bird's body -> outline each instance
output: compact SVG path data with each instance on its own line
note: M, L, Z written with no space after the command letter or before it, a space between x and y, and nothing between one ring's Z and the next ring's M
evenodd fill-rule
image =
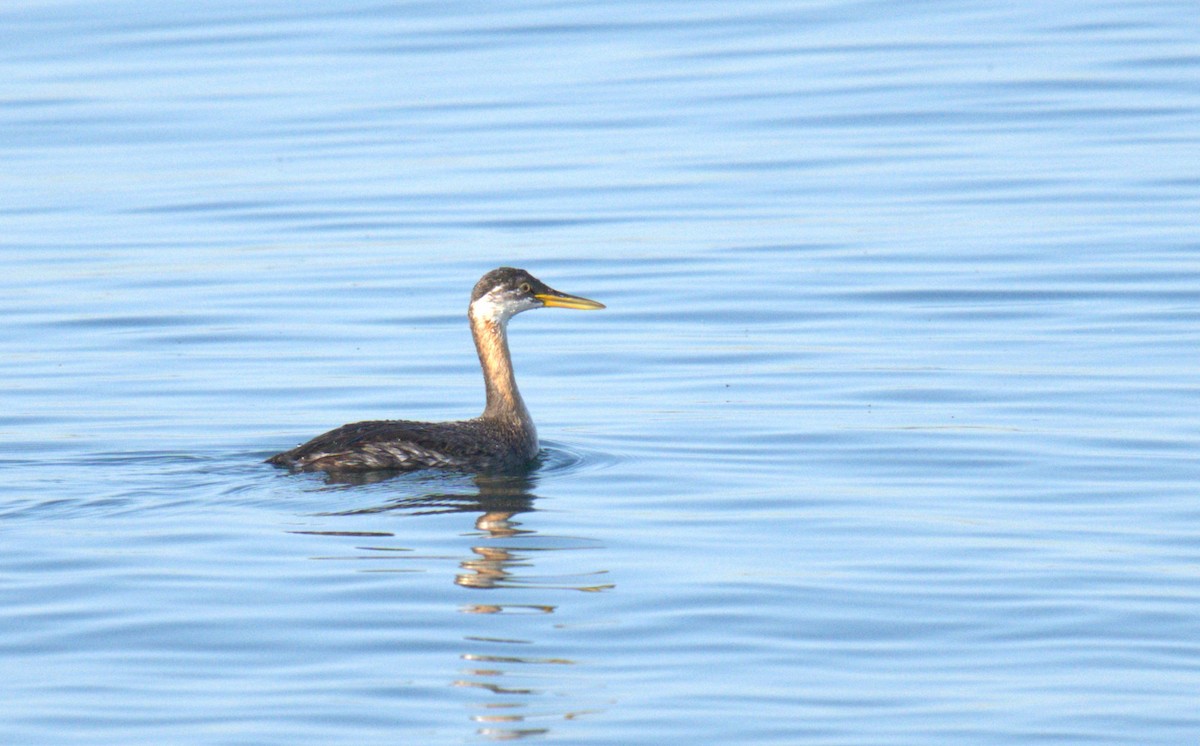
M519 422L509 423L481 417L475 419L446 422L422 422L399 420L366 421L344 425L291 450L272 457L269 463L306 470L347 471L390 470L407 471L426 468L459 470L508 471L522 468L535 458L538 452L537 432Z
M474 289L468 315L484 375L487 399L485 411L475 419L447 422L418 422L402 420L365 421L341 426L295 448L271 457L267 462L300 470L322 470L330 472L381 470L409 471L429 468L481 472L508 472L526 468L538 455L537 431L517 388L507 342L507 321L515 314L538 307L561 307L581 309L604 308L602 304L553 290L523 270L502 267L483 276Z

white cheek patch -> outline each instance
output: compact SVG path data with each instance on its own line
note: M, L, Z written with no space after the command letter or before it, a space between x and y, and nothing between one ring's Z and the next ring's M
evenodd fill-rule
M498 301L490 292L470 304L471 314L478 319L499 322L507 321L512 315L512 310Z
M505 323L515 314L537 307L539 304L533 301L522 301L515 303L507 303L500 299L492 292L484 295L470 304L471 315L475 318L488 320L498 323Z

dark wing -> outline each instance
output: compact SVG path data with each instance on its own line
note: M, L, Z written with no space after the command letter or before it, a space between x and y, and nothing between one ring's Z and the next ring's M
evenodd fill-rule
M269 463L301 470L358 471L377 469L412 471L418 469L490 469L529 461L520 447L513 448L511 434L502 427L483 420L462 420L455 422L411 422L407 420L375 420L344 425L268 459Z
M477 449L470 446L478 443L473 422L427 423L398 420L355 422L337 428L293 449L270 457L268 463L304 470L350 471L379 469L398 470L414 470L428 468L465 468L472 465Z

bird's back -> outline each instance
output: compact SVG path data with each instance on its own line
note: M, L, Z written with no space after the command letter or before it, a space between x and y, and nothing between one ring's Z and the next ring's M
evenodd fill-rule
M410 471L429 468L468 470L510 470L527 466L537 454L536 432L527 432L518 422L511 424L486 418L448 422L419 422L400 420L366 421L344 425L317 437L295 448L271 457L268 463L300 470L351 471L380 470Z

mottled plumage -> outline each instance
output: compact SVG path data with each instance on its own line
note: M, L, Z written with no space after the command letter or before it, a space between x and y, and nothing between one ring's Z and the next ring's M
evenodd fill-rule
M377 470L411 470L429 468L493 471L509 471L524 466L536 457L538 450L536 432L523 430L520 423L506 423L481 417L470 420L447 422L419 422L399 420L367 421L344 425L291 450L272 457L270 463L307 470L348 471Z
M523 270L501 267L485 275L474 287L468 312L473 336L484 374L487 400L484 412L475 419L447 422L417 422L401 420L365 421L341 426L293 449L271 457L267 462L299 470L322 470L330 472L381 470L407 471L430 468L482 472L510 472L527 467L538 455L537 431L517 388L507 343L507 321L522 311L549 306L583 309L604 308L602 304L553 290Z

